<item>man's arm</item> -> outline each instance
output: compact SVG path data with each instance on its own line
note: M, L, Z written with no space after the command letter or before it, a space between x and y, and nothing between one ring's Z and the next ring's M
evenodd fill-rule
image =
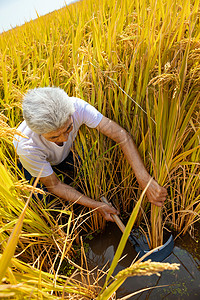
M124 129L116 123L105 117L104 116L99 124L96 128L102 133L113 140L120 145L124 154L132 168L140 185L143 190L151 178L145 167L137 149L129 133ZM166 199L167 194L167 190L159 185L154 179L152 181L146 192L148 198L150 202L160 207L161 207Z
M75 189L68 185L63 183L56 177L55 173L54 173L49 176L40 178L40 180L47 188L49 192L65 200L83 205L90 208L95 209L102 214L103 217L108 221L114 221L110 214L116 214L118 213L116 209L115 208L101 202L92 200L92 199L82 194Z

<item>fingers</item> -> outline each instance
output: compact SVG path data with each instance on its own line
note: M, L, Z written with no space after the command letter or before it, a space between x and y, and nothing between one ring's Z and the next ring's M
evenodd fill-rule
M167 192L166 188L162 187L154 180L153 180L146 192L148 198L150 202L159 207L161 207L164 203L167 197Z
M164 203L164 200L163 202L155 201L148 201L155 205L159 207L162 207Z
M110 214L108 214L104 216L105 220L108 221L114 222L114 220Z
M111 214L117 214L118 216L119 212L113 207L109 207L111 208L110 212L109 209L107 212Z
M118 210L114 208L111 204L107 205L109 204L103 204L102 209L103 207L104 212L110 214L119 214Z
M103 204L98 210L102 215L105 219L107 221L115 222L114 221L113 217L112 219L112 214L116 214L118 215L119 213L114 207L106 204Z

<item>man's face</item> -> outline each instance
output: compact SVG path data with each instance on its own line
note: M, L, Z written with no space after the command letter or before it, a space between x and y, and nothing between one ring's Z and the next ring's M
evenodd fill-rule
M71 116L62 127L54 131L48 132L50 133L42 134L42 136L47 140L53 142L60 146L66 141L68 140L69 134L72 131L73 127L73 121Z

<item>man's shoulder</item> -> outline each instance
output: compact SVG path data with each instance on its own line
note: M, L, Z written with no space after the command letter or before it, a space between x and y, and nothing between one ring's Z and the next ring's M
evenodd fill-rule
M85 105L89 104L84 100L80 98L76 97L70 97L71 101L73 101L74 106L76 110L79 109L84 109Z
M79 113L84 113L82 112L86 113L92 111L93 113L94 109L99 113L99 111L95 108L96 107L85 100L82 99L77 97L70 97L74 104L75 110L75 114L76 112Z
M27 152L27 151L33 151L37 149L42 151L41 142L39 137L38 134L34 133L27 125L25 121L23 121L19 126L17 129L19 133L14 136L13 143L14 146L17 151L18 154L23 154Z
M73 114L74 120L75 121L78 123L79 127L83 124L85 124L89 127L92 128L96 128L96 127L99 123L101 120L103 116L95 107L86 101L82 99L73 97L74 104L75 108L75 113Z

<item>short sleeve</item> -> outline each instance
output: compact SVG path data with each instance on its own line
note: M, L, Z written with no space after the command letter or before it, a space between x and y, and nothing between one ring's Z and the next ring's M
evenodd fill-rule
M103 115L94 107L82 99L76 98L76 106L75 104L77 115L78 113L78 120L80 124L85 124L89 127L92 128L96 128L99 124L102 119Z
M25 169L34 177L37 177L40 173L42 169L42 172L40 176L41 177L45 177L50 176L53 172L53 170L49 162L40 158L38 155L31 154L21 155L19 153L19 157L20 161Z

